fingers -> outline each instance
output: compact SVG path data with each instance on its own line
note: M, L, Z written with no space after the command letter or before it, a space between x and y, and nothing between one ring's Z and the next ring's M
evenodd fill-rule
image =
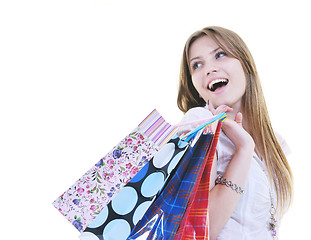
M219 114L225 112L231 112L234 110L232 108L226 105L220 105L216 110L216 114Z
M242 126L242 123L243 117L241 112L238 112L235 117L235 122L241 126Z
M215 108L212 102L210 101L208 101L208 108L211 112L213 115L217 115L224 112L232 112L233 110L232 108L226 105L222 105L218 106L215 110Z

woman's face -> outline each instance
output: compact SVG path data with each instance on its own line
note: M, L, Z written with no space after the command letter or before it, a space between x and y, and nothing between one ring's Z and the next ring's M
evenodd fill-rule
M210 101L214 104L214 108L224 104L233 108L239 112L241 109L241 101L246 89L246 78L241 64L238 59L228 56L217 44L213 39L207 36L203 36L193 42L189 50L189 58L192 80L194 86L205 102Z

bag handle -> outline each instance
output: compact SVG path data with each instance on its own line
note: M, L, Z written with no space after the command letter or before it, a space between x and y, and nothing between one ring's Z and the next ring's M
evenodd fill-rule
M218 120L220 121L224 121L227 117L226 112L222 113L212 117L213 118L202 119L189 122L181 123L173 126L177 126L178 127L187 125L203 121L207 121L207 123L201 125L181 138L182 141L188 142L201 130L212 124L214 122Z

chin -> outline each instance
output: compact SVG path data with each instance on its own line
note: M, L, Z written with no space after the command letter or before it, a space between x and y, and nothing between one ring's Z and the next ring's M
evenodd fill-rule
M232 107L232 104L229 103L224 101L225 102L220 101L222 102L213 102L214 107L216 108L222 105L226 105L227 106Z

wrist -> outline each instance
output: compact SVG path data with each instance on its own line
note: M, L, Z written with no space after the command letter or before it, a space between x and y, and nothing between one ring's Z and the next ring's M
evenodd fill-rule
M254 140L249 136L250 137L244 140L244 142L241 138L240 141L236 144L235 145L236 151L240 151L244 152L242 151L249 152L254 152L255 146Z
M253 156L254 150L255 145L251 143L248 144L236 146L236 148L235 155L244 156L246 158L250 157L251 158Z

